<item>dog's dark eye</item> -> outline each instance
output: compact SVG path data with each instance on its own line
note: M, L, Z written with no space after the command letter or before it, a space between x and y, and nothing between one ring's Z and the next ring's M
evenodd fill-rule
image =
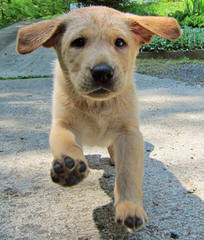
M85 38L78 38L76 39L71 43L71 47L81 48L85 46L86 40Z
M120 48L124 47L125 45L126 47L126 43L123 39L120 38L116 39L115 44L115 46L116 46Z

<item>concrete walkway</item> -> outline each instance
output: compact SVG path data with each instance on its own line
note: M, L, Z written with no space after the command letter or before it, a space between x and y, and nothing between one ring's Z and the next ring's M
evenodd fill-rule
M0 239L31 240L74 240L123 239L152 240L156 239L165 240L178 238L184 240L199 240L204 239L204 202L204 179L204 88L197 86L188 86L182 82L165 79L159 79L143 75L136 74L137 85L141 112L141 127L145 140L145 148L144 205L150 218L147 226L138 232L132 233L114 223L114 213L112 200L115 172L114 168L109 166L107 150L96 147L84 149L88 159L91 170L89 177L82 183L72 188L62 188L52 183L49 174L52 158L49 147L48 139L51 117L51 106L52 80L48 78L5 80L0 81L0 220ZM54 54L48 49L39 50L27 56L18 56L15 52L15 43L12 41L0 51L0 76L51 75L50 64L53 60ZM39 65L36 59L41 59ZM41 58L43 52L44 58Z

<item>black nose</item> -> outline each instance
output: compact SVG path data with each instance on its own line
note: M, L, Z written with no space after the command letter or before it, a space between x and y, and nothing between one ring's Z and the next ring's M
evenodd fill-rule
M109 84L110 82L113 78L114 73L114 69L110 66L106 64L97 64L99 65L95 65L91 70L91 74L92 76L94 81L98 84Z

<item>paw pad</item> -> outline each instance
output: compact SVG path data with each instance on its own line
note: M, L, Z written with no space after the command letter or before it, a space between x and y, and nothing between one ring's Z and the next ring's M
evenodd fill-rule
M88 167L84 161L80 160L75 160L68 156L67 156L63 159L58 159L53 161L53 165L51 171L51 177L52 181L59 184L63 186L72 186L77 184L83 180L88 174Z
M133 228L134 226L134 221L132 217L128 217L128 219L127 217L124 223L128 228Z
M81 173L85 171L86 170L86 166L84 162L80 162L79 165L79 172L81 172Z
M138 216L133 216L135 217L127 217L124 221L124 225L129 228L132 229L137 229L139 228L144 224L142 219L137 217ZM117 219L117 223L120 225L122 224L122 220L121 219Z
M147 220L147 215L145 211L142 207L139 207L136 203L128 201L123 201L125 202L121 202L116 205L116 219L117 223L121 225L122 224L128 228L134 230L136 230L142 227L146 224Z
M64 159L66 167L70 169L72 169L73 168L75 164L72 158L68 157L67 157Z
M57 174L63 173L64 171L63 167L60 163L56 162L55 162L53 166L54 172Z

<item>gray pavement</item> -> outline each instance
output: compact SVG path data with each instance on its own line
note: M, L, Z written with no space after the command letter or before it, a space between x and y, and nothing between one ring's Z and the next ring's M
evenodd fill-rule
M0 240L25 240L29 239L70 240L101 239L108 240L115 239L146 240L163 239L200 240L204 239L204 147L204 88L197 85L193 86L188 86L183 82L167 79L160 79L139 74L135 74L139 98L141 115L141 128L145 141L144 205L149 217L149 222L147 226L138 232L132 233L114 223L113 196L113 191L115 172L114 167L110 167L108 163L108 155L106 149L85 147L84 151L88 159L91 170L90 174L84 182L72 188L63 188L50 182L49 174L52 158L49 147L48 140L51 118L51 107L52 79L48 78L5 80L0 81L0 220ZM47 75L51 74L50 62L53 62L54 55L51 50L43 49L29 56L17 56L14 51L14 41L12 41L0 51L0 76L10 76ZM7 50L7 59L1 54ZM22 60L22 65L13 66ZM34 61L41 58L40 64ZM14 55L16 60L12 60Z
M16 47L16 38L18 29L24 26L31 24L34 21L21 21L23 22L16 23L6 28L0 30L0 77L6 78L10 77L25 76L31 76L52 75L52 65L49 63L52 63L56 56L54 51L48 51L44 48L40 48L30 54L26 55L20 55L15 51Z

